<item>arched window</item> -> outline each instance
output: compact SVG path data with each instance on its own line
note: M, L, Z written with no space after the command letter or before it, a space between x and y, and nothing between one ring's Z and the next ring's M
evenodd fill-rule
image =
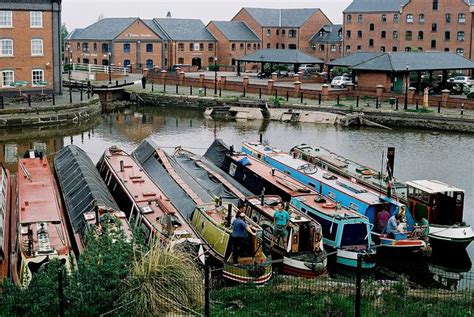
M406 23L411 23L409 24L413 23L413 14L407 14L406 17Z
M399 21L399 14L394 14L393 18L393 22L396 23L400 22Z
M386 31L381 31L381 38L384 38L382 39L386 38Z
M346 17L346 21L347 23L351 23L352 21L352 15L350 14L349 13Z
M464 41L465 39L465 33L463 31L459 31L458 33L457 31L457 40L460 41Z
M425 21L425 15L423 14L419 14L419 23L424 23Z
M418 34L418 40L423 40L424 36L424 32L423 31L419 31Z
M374 40L373 39L369 39L369 47L373 47L374 45Z
M406 31L405 34L405 40L410 41L412 40L412 31Z
M382 14L381 17L381 21L383 22L387 22L387 18L386 14Z
M385 52L386 51L385 46L381 46L380 50L381 52Z

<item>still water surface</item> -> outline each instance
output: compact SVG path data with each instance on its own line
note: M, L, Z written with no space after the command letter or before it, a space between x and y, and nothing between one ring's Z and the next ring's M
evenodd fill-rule
M3 162L15 172L17 156L22 156L25 150L34 147L50 154L50 158L64 146L73 143L84 149L96 163L107 146L116 145L130 152L145 138L150 138L170 152L179 145L201 155L215 138L219 138L238 149L242 141L257 140L260 132L264 132L264 137L273 145L285 150L303 142L313 146L324 146L342 155L375 168L381 165L382 152L390 145L396 148L394 174L402 180L431 179L438 179L464 189L466 193L464 220L474 226L474 135L451 133L434 133L427 131L396 130L391 131L368 128L344 128L310 124L270 123L256 122L214 121L204 119L200 111L182 110L166 110L162 108L142 108L138 110L132 108L124 111L105 115L98 122L82 126L83 132L72 129L60 129L49 131L10 131L0 136ZM455 269L464 273L472 268L469 259L448 261L441 255L441 263L435 267L458 266L460 260L463 264ZM468 251L470 258L474 258L474 244L470 244Z

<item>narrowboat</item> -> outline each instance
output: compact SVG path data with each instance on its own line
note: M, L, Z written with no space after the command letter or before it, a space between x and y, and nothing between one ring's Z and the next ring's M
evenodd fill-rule
M375 266L372 256L376 253L372 248L372 242L370 232L372 226L366 217L339 205L336 211L336 206L329 198L319 195L319 200L326 200L324 204L315 205L316 209L312 210L308 209L302 210L298 208L291 208L298 212L302 212L321 225L324 243L327 248L336 253L336 263L356 267L358 254L363 255L363 268L370 268ZM235 153L220 140L216 140L207 151L205 156L226 171L233 177L256 194L277 195L286 202L290 202L295 197L303 197L307 196L314 197L317 193L314 189L299 182L288 175L251 156L241 153ZM350 249L350 245L342 242L352 239L358 243ZM334 236L332 231L334 227L341 229L339 235ZM348 219L341 217L335 217L336 214L346 215ZM334 237L327 240L326 235ZM359 230L362 226L367 230ZM358 223L360 226L353 225Z
M77 255L82 253L86 240L87 235L91 230L113 232L123 231L124 236L127 241L131 241L132 231L127 221L125 213L120 210L90 158L83 150L74 145L69 145L57 153L54 160L54 167L59 187L61 191L68 218L68 226L74 237L72 240Z
M246 154L258 157L272 167L292 177L298 181L312 188L321 194L330 199L332 204L350 209L355 212L367 217L374 228L379 224L376 221L378 212L387 211L391 216L401 213L404 215L405 231L408 234L402 234L391 237L383 232L373 231L374 241L381 247L387 251L399 253L410 253L423 250L427 245L425 241L416 237L413 233L415 228L415 221L410 213L406 212L407 206L396 201L391 197L386 196L381 193L376 193L367 188L324 170L308 162L295 158L291 155L278 150L273 151L272 147L258 143L243 143L242 151Z
M10 240L11 227L10 223L11 219L11 197L12 193L11 188L11 182L10 173L8 169L1 165L1 178L0 209L0 284L3 279L10 277L9 271L10 267L10 248L11 238Z
M242 253L237 259L238 263L233 263L232 248L230 240L232 231L231 228L231 217L241 211L231 204L227 206L212 203L197 205L191 217L191 223L200 236L214 252L223 265L223 277L236 282L247 284L262 284L270 280L272 276L272 263L268 260L263 251L263 231L261 227L247 216L243 220L249 225L254 228L255 234L248 234Z
M428 220L430 229L429 240L433 248L453 249L465 249L474 238L474 233L470 225L463 222L464 190L455 187L437 180L421 180L409 182L404 182L392 176L391 182L388 176L393 174L393 166L387 175L383 175L373 169L343 157L323 147L314 148L305 144L301 144L292 148L290 151L295 157L312 163L322 168L368 187L380 193L391 192L391 196L402 203L407 204L413 217L423 216Z
M190 227L164 193L149 177L131 156L120 148L113 146L106 150L98 162L97 167L101 176L121 210L125 213L128 218L132 228L139 228L143 236L145 243L151 243L156 240L165 245L170 245L185 244L195 251L199 250L200 242L195 233Z
M287 229L287 238L286 245L281 238L273 247L272 254L276 260L283 259L282 272L292 275L307 277L314 277L326 272L327 260L326 253L323 246L322 231L321 225L306 215L291 207L289 207L290 218ZM259 197L257 196L247 198L244 206L245 214L255 222L261 226L263 230L263 237L266 247L270 250L273 233L273 219L278 204L283 202L279 196L268 195Z
M17 236L14 251L12 255L12 275L14 283L26 288L32 280L33 275L53 259L58 259L70 272L76 263L73 250L69 237L66 220L66 215L62 205L59 191L53 175L47 160L42 154L32 150L27 153L24 158L18 161L17 191L16 230Z

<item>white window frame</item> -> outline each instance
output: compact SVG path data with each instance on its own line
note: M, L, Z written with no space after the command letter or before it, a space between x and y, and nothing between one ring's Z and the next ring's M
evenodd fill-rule
M0 56L4 56L2 57L9 56L13 56L14 51L13 44L13 40L11 39L0 39ZM3 42L5 42L8 41L11 43L11 51L10 55L9 53L4 54L3 51Z
M30 11L30 28L43 28L43 15L42 11ZM40 16L39 20L37 20L37 16L34 15L39 14L39 18ZM41 22L38 24L33 24L33 22Z
M35 84L34 75L35 72L41 72L42 76L41 75L41 80L38 81L44 81L44 70L42 69L32 69L31 74L32 77L30 78L32 79L31 82L33 87L40 86L40 85Z
M0 28L12 28L13 26L13 22L12 11L9 11L4 10L0 11ZM3 24L3 22L9 22L9 24ZM5 17L4 15L5 13Z
M1 87L10 87L10 84L5 85L4 78L4 73L8 73L7 72L12 74L12 82L14 82L15 78L14 70L2 70L1 73Z
M41 39L32 39L31 42L31 56L42 56L44 55L43 44L43 40ZM35 51L35 42L41 43L41 50L36 52Z

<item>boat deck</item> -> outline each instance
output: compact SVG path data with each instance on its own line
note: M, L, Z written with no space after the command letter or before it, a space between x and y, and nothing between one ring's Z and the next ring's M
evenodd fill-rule
M317 194L310 194L304 196L296 197L296 199L303 201L309 206L331 217L336 218L361 218L365 217L353 210L346 208L342 206L338 207L337 209L332 206L325 205L328 202L318 202L318 199L322 197Z

